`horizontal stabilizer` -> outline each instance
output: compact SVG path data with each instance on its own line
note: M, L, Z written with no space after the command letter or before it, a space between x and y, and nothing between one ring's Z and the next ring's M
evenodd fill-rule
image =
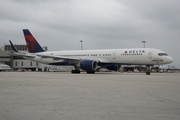
M19 52L16 52L12 53L8 53L12 56L18 56L22 57L35 58L36 56L37 55L26 53Z

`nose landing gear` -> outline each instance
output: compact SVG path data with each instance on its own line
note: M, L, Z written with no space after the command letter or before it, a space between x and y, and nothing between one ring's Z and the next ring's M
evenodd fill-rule
M146 75L150 75L151 70L149 65L147 65L146 68Z

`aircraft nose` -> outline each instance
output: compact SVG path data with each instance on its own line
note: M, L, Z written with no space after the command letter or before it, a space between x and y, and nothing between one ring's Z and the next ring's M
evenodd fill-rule
M168 60L169 63L172 63L173 62L173 58L169 57Z

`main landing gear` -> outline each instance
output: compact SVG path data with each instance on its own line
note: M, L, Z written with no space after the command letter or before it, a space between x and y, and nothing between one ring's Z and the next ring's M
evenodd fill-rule
M94 74L96 72L94 71L87 71L87 74Z
M71 73L74 74L80 74L80 70L72 70Z
M80 71L78 67L77 66L76 64L74 67L75 69L70 72L73 74L80 74Z
M74 74L80 74L80 70L72 70L71 73ZM94 74L96 72L94 71L87 71L87 74Z
M150 75L150 72L151 70L149 65L147 65L146 70L146 75Z

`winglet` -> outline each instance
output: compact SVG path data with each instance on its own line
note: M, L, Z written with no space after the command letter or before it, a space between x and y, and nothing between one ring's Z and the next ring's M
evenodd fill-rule
M9 41L11 45L11 49L12 48L14 52L18 52L18 51L11 41L10 39Z
M26 41L27 47L29 52L31 53L44 52L43 48L42 48L35 38L30 32L28 29L23 29L24 36Z

